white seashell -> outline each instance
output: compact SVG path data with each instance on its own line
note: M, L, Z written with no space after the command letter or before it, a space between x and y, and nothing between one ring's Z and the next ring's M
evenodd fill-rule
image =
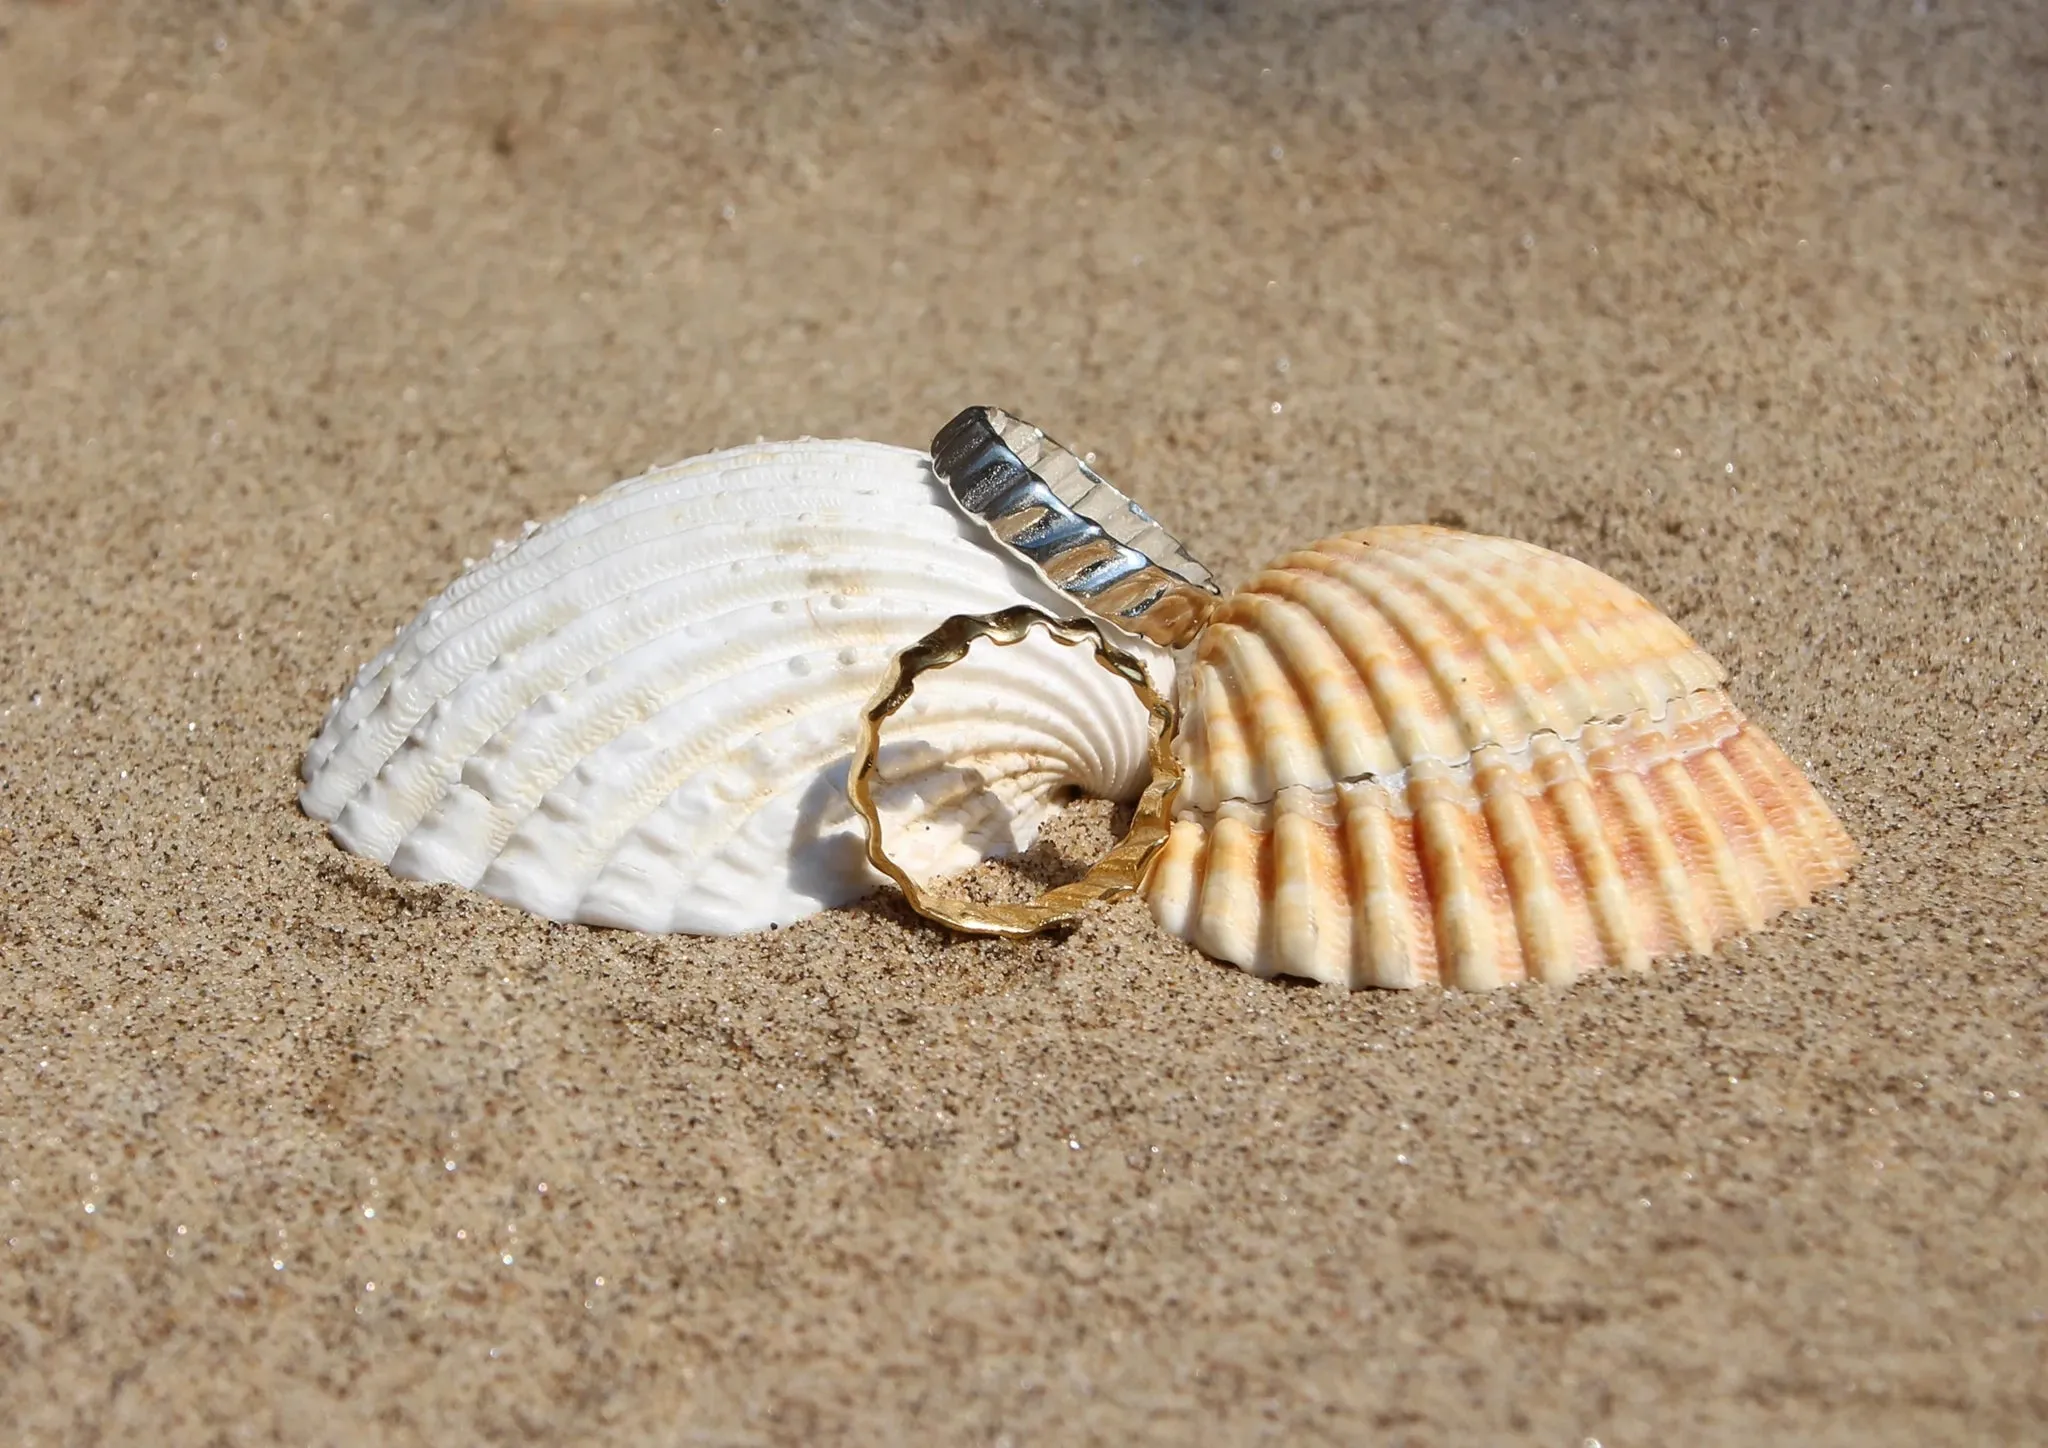
M507 547L433 599L334 705L304 761L301 805L343 845L407 878L469 886L548 918L661 932L735 933L792 921L877 887L843 784L860 710L895 654L953 613L984 613L1025 601L1059 612L1059 596L987 541L949 502L923 454L868 442L803 440L712 453L619 484ZM1027 847L1053 804L1073 791L1132 799L1146 783L1147 718L1127 688L1085 656L1039 636L1006 650L983 647L921 691L883 745L879 796L896 856L921 875L939 875ZM1138 645L1166 688L1172 667L1162 651Z

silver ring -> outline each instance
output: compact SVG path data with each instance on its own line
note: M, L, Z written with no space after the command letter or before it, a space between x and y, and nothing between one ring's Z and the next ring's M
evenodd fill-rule
M1206 622L1220 593L1209 570L1190 556L1182 544L1141 507L1105 481L1085 461L1034 426L994 408L973 405L954 417L932 441L934 469L962 508L986 526L997 541L1033 567L1045 581L1097 617L1172 649L1190 643Z

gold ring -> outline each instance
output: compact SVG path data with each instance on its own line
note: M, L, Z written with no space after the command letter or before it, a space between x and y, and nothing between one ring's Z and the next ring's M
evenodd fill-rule
M1172 748L1175 719L1172 704L1153 688L1141 660L1113 645L1092 619L1059 620L1029 605L1017 605L990 615L954 615L900 654L864 711L848 775L847 796L866 823L866 856L875 868L894 880L917 913L961 932L1017 938L1076 921L1088 904L1124 898L1138 890L1170 827L1170 806L1183 774ZM1125 836L1080 879L1057 887L1026 903L981 903L930 894L888 855L882 842L882 824L872 793L882 723L906 704L920 675L961 661L975 641L987 637L1000 647L1019 643L1036 626L1064 645L1094 644L1096 662L1128 683L1150 716L1151 779L1140 798Z

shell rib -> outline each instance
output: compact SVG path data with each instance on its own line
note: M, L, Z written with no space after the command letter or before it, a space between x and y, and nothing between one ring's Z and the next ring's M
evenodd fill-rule
M423 610L335 703L304 761L301 803L344 846L408 878L469 886L548 918L663 932L734 933L791 921L879 886L843 788L859 711L896 653L948 616L1058 599L1022 566L990 549L947 499L923 454L877 444L804 440L713 453L619 484L473 568ZM918 696L883 744L878 797L905 865L936 875L1026 847L1056 798L1068 790L1132 799L1146 782L1147 719L1128 689L1076 652L1038 638L1001 652L981 648ZM1166 657L1147 651L1165 682Z
M1262 976L1289 974L1353 986L1488 988L1524 978L1563 982L1604 964L1636 968L1665 953L1706 950L1729 933L1753 928L1845 877L1856 849L1802 774L1725 696L1721 667L1639 596L1587 566L1531 545L1417 526L1351 532L1286 556L1222 603L1182 673L1180 753L1188 771L1172 832L1146 887L1159 924L1210 954Z

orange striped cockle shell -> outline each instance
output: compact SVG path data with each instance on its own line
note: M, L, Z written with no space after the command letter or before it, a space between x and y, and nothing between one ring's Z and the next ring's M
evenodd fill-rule
M1426 527L1385 527L1349 533L1287 555L1220 604L1182 673L1179 753L1187 772L1171 833L1147 881L1147 900L1162 927L1257 975L1289 974L1353 986L1489 988L1518 980L1566 981L1601 965L1641 967L1660 954L1707 950L1843 879L1857 851L1800 770L1726 697L1722 668L1643 598L1588 566L1529 544Z

